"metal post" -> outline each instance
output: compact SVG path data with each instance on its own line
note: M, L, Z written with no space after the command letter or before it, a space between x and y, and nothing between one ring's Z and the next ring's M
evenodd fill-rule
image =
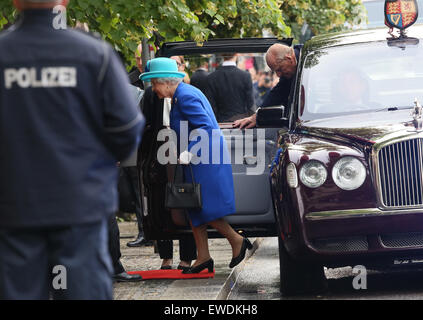
M143 38L142 41L142 62L143 66L146 66L148 61L151 59L150 54L149 46L146 38ZM144 84L145 87L147 87L151 84L150 83L149 81L145 81Z

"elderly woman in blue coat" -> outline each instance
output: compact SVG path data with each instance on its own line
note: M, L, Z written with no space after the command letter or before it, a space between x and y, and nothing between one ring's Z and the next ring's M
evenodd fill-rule
M195 181L201 185L202 209L188 211L192 229L198 252L197 259L190 268L183 273L198 273L205 269L213 272L214 262L209 253L208 244L207 226L210 225L225 237L231 245L233 256L229 266L232 268L238 264L244 259L246 250L252 248L250 241L239 234L222 218L235 212L234 189L231 164L227 161L229 157L225 141L209 102L202 92L193 86L183 83L182 80L185 74L178 71L176 61L166 58L157 58L149 61L147 68L149 71L140 76L140 80L150 80L154 91L161 98L172 98L172 105L170 116L170 127L176 132L179 142L184 130L188 132L186 139L193 133L201 131L200 140L186 141L187 150L181 150L181 146L178 142L178 151L180 155L179 163L191 163ZM204 133L206 133L208 153L202 148L195 147L197 143L203 143ZM185 181L191 181L191 174L189 168L184 168Z

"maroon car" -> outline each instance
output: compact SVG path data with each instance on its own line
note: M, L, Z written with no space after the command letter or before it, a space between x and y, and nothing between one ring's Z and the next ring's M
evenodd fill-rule
M409 29L406 37L391 37L385 29L371 30L317 37L305 44L300 57L294 101L290 107L259 110L258 121L267 127L281 126L278 139L279 153L271 172L271 187L278 225L282 293L292 293L305 288L314 289L324 282L323 266L333 267L362 265L370 267L419 264L423 262L423 138L421 101L423 104L423 48L420 42L423 35L423 27L415 26Z
M423 103L423 69L422 26L413 26L408 31L407 37L391 37L385 29L369 30L315 37L304 45L300 55L292 105L259 109L257 117L258 128L251 130L231 130L231 124L221 124L231 150L236 202L236 212L227 219L236 229L241 230L248 236L278 236L281 274L281 291L285 294L318 289L325 285L324 266L331 267L363 265L367 267L391 266L423 263L423 140L421 103ZM148 121L139 163L143 188L144 218L143 222L146 237L150 239L180 239L191 232L183 212L172 212L164 209L164 191L167 180L166 168L157 161L157 151L163 143L157 140L158 131L163 127L163 103L154 99L145 106L144 112ZM196 63L190 56L207 57L211 62L221 52L237 52L251 57L256 52L255 64L264 66L263 54L271 44L290 40L266 39L235 39L213 40L198 46L192 42L167 43L160 52L161 56L183 55L189 63ZM237 142L241 142L243 153L240 158L236 150ZM209 230L209 236L220 236L213 230Z

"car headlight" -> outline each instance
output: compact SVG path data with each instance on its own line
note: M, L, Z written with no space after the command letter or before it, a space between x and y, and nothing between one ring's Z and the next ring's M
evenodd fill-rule
M318 161L314 160L310 160L301 167L300 172L300 179L302 183L308 187L312 188L316 188L320 186L325 182L327 177L327 173L326 169L323 164Z
M288 164L286 169L287 175L287 179L288 185L292 188L297 188L298 184L298 180L297 171L295 164L291 162L291 163Z
M366 170L362 162L355 158L350 156L346 156L337 161L333 168L332 173L332 177L336 185L340 188L344 190L353 190L358 188L364 183L366 176Z

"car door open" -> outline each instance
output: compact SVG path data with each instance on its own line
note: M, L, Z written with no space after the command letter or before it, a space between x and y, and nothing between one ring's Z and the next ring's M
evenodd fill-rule
M248 236L276 236L275 213L270 188L269 173L276 150L279 128L267 128L239 129L233 128L232 122L219 123L227 144L232 167L235 193L236 212L224 218L236 229L244 231ZM156 156L144 153L141 158L144 159L140 165L140 172L144 176L141 180L143 184L144 216L143 221L145 235L149 239L178 239L190 232L189 223L184 212L180 210L165 210L158 202L164 201L164 187L157 187L164 182L159 179L151 178L153 169L155 177L164 177L169 174L165 166L159 164ZM205 59L210 62L211 70L216 69L220 53L236 52L248 56L259 69L265 70L264 52L273 44L278 42L290 45L293 39L257 38L255 39L221 39L208 41L199 46L194 42L185 42L165 43L159 51L158 56L169 57L179 55L183 55L188 67L200 66L198 61ZM163 113L163 108L157 100L156 105L151 107L156 114L155 123L151 126L161 127L163 115L158 109ZM148 153L157 152L160 144L157 140L153 141L155 147L146 148ZM209 230L209 237L221 236L213 230Z

